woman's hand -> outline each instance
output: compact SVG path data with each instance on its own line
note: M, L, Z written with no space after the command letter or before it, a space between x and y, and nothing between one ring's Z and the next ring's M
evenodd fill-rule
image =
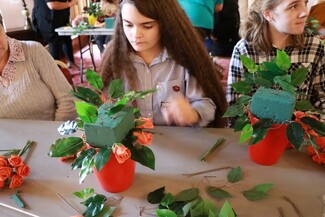
M168 125L176 124L178 126L189 126L198 123L200 120L200 116L196 110L192 108L190 104L186 98L182 95L179 95L171 97L168 100L168 104L166 107L162 108L162 112L165 119Z

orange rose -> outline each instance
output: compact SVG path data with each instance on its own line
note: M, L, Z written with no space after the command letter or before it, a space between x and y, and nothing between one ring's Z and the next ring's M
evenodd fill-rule
M4 181L9 177L10 177L11 174L13 170L11 167L0 167L0 181Z
M313 145L308 145L307 147L307 151L308 155L311 155L312 156L316 154L315 149L311 146Z
M4 182L6 181L1 181L0 179L0 189L4 188Z
M325 150L325 137L317 137L316 140L317 145L323 149Z
M123 163L131 157L131 153L129 149L122 144L118 143L120 144L114 144L112 148L112 152L113 152L119 164Z
M313 161L321 165L324 164L325 164L325 153L319 153L319 155L314 155L312 158Z
M145 132L134 132L133 135L137 137L137 141L141 144L143 145L147 145L151 144L151 143L153 139L153 135L151 133Z
M135 121L139 122L143 122L144 123L136 127L137 128L141 128L150 129L154 128L153 121L152 123L152 118L147 118L141 117Z
M11 155L11 156L8 160L9 164L14 167L18 167L18 166L22 165L23 161L21 157L17 155Z
M25 164L23 164L17 168L16 171L17 174L22 177L27 177L29 175L30 171L30 167Z
M9 187L10 188L14 188L18 187L22 185L24 181L22 177L16 174L15 174L11 177L11 181Z
M4 167L8 165L7 161L5 156L0 156L0 167Z

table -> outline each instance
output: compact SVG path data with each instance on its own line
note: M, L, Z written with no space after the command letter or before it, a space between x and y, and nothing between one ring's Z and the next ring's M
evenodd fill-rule
M155 172L137 163L135 179L130 189L118 194L113 194L105 192L100 188L93 174L88 175L84 183L78 184L78 171L71 171L70 164L61 162L56 158L51 158L47 156L50 144L60 137L56 130L61 122L17 120L0 120L0 148L18 148L23 146L27 140L33 140L37 143L27 163L31 168L31 173L23 185L18 190L22 191L21 196L28 206L27 211L42 217L66 217L77 213L65 203L55 194L59 193L81 212L84 207L79 204L80 200L70 193L92 186L98 192L110 197L124 196L122 200L118 202L115 216L122 217L130 217L139 216L139 206L146 206L146 211L142 216L146 217L153 212L155 206L147 203L146 198L147 193L165 185L167 191L174 194L187 188L200 187L201 197L212 200L219 208L225 200L216 200L208 197L204 191L204 187L208 184L220 187L226 183L226 176L229 170L222 170L188 178L182 174L229 166L234 167L241 166L244 175L243 180L235 184L226 184L226 190L235 196L228 200L240 217L275 217L279 216L277 208L282 206L285 217L297 216L290 204L280 197L284 195L291 199L301 211L304 217L322 217L324 206L322 197L325 193L325 171L324 167L317 165L305 154L291 150L287 150L278 163L272 166L261 166L251 161L248 156L246 146L237 144L238 134L229 129L212 129L165 127L156 127L152 148L156 157L156 168ZM250 202L241 195L241 191L249 189L260 183L270 183L274 184L267 197L260 201ZM211 146L222 135L227 141L215 151L205 162L200 162L200 158ZM17 189L1 189L0 194L0 202L17 207L10 197ZM27 216L0 206L1 216L12 217L18 217Z
M61 27L54 30L61 36L69 36L76 35L78 36L78 40L80 56L80 62L79 66L80 70L80 79L82 83L83 81L83 54L89 50L90 54L90 55L95 72L96 70L96 66L94 60L92 46L92 36L99 35L113 35L114 31L114 29L109 29L102 27L95 27L91 29L86 29L80 32L73 28L68 26L64 26L66 27ZM88 48L84 50L82 48L80 36L82 35L86 35L90 36L88 42Z

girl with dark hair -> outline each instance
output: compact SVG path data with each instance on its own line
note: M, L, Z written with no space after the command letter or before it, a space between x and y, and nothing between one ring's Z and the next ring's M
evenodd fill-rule
M217 72L204 47L197 32L192 27L190 22L176 0L124 0L120 3L115 22L115 33L104 54L102 63L101 73L106 83L116 78L121 78L127 90L141 90L157 88L157 92L143 100L138 100L137 105L144 116L152 116L155 125L202 126L214 126L219 127L224 126L225 121L221 118L226 108L225 96Z
M325 53L324 46L318 37L304 32L305 23L308 15L307 1L303 0L255 0L248 11L246 21L242 29L242 33L243 39L237 43L233 52L230 64L228 79L227 96L227 100L230 105L234 104L240 95L234 92L230 85L244 78L244 73L249 72L243 66L240 60L240 55L245 55L251 58L257 64L267 61L270 62L275 58L277 49L284 50L288 55L292 64L288 72L289 74L297 68L308 67L307 79L298 87L299 98L308 99L314 107L325 111Z

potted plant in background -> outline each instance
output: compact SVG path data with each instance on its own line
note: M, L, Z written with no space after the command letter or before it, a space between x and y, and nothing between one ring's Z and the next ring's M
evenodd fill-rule
M94 26L96 22L98 17L103 16L103 11L102 13L101 7L99 2L95 2L97 3L90 3L89 7L84 7L84 11L87 13L88 17L88 23L90 26Z
M80 119L77 126L81 129L84 129L85 133L82 137L73 137L61 138L55 141L50 148L49 157L63 157L76 156L75 160L72 164L72 169L80 169L79 178L79 183L82 183L85 178L89 173L94 172L99 182L104 189L109 192L120 192L129 188L133 180L135 169L135 160L150 169L155 169L155 158L153 153L150 148L146 146L152 139L152 134L145 129L154 128L150 119L141 117L139 109L127 105L134 100L143 98L148 94L153 93L156 89L143 91L132 91L124 92L124 88L121 80L114 80L110 83L109 90L109 98L105 97L101 90L103 87L103 81L96 72L87 69L86 74L87 80L93 89L77 86L73 93L80 101L75 102L77 112ZM63 130L68 131L75 131L76 126L71 126L71 121L62 126L70 125Z
M287 54L283 51L277 50L276 58L271 62L264 62L257 66L253 60L241 54L240 58L244 66L247 70L244 75L244 80L232 84L231 86L237 93L241 94L236 103L228 108L223 117L236 118L234 129L236 131L241 131L240 139L240 143L248 141L250 158L257 163L264 165L271 165L277 162L287 146L291 145L298 150L303 150L302 148L305 144L311 148L319 159L323 158L325 164L325 144L323 147L317 142L318 138L324 138L325 134L325 125L319 120L318 116L324 115L324 112L314 108L309 101L304 99L298 101L300 93L296 89L306 78L307 72L307 68L298 68L288 76L287 71L291 67L291 62Z

